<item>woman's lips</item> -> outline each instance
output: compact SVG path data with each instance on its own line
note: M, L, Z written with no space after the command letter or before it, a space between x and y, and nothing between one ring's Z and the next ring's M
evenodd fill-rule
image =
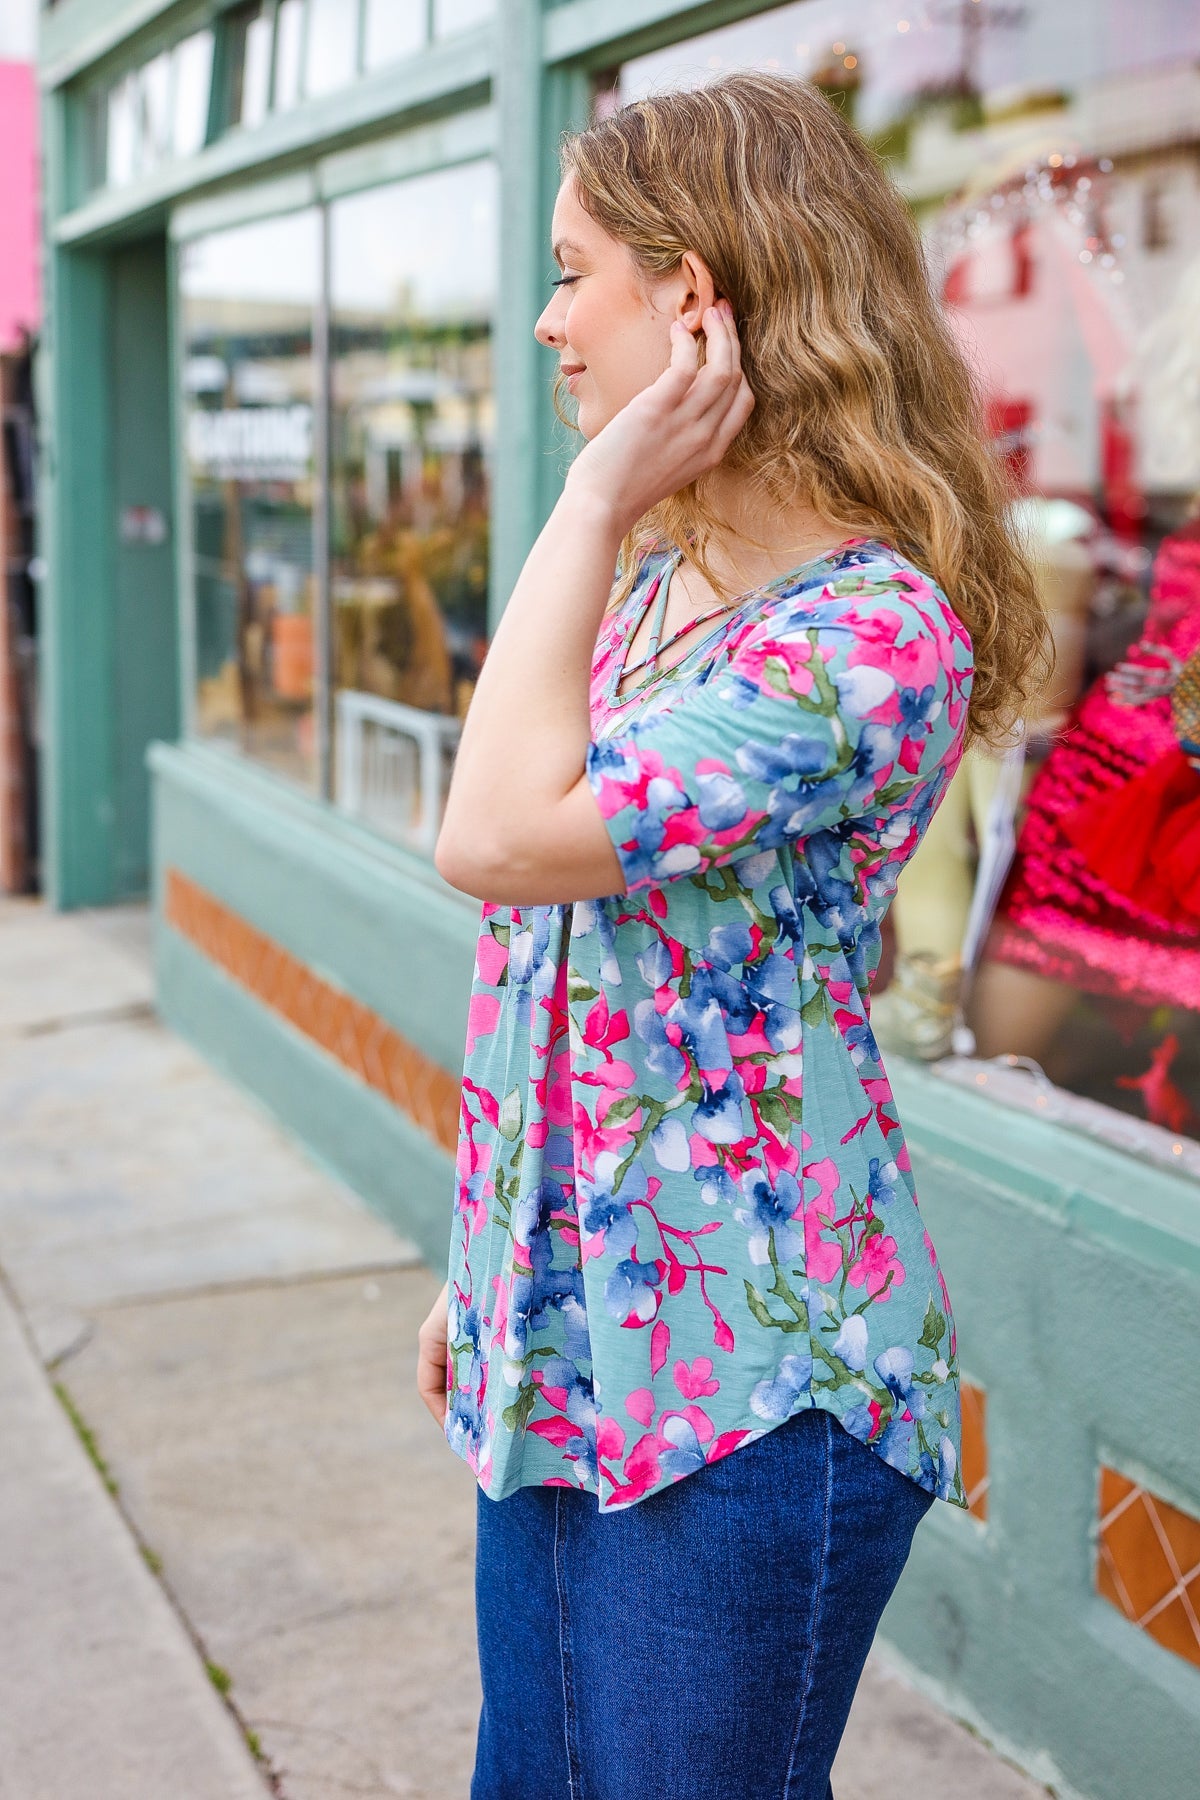
M581 374L585 372L584 366L576 366L571 368L563 370L566 385L569 391L574 392L574 384Z

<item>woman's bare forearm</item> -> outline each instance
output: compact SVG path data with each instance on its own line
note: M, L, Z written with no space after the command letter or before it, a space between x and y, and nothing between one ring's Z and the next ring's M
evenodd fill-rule
M527 559L489 649L464 726L438 846L437 865L451 882L464 865L486 869L522 857L528 843L553 842L556 810L582 781L590 733L588 697L592 659L622 537L622 524L601 500L568 484Z

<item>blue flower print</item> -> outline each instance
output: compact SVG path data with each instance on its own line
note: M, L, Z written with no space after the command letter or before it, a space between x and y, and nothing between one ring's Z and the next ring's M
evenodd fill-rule
M894 1159L883 1163L879 1157L872 1157L869 1162L869 1193L874 1204L887 1206L894 1202L899 1172Z
M746 813L746 802L744 790L732 776L715 773L700 774L697 781L698 809L701 823L710 830L719 831L727 829L739 823Z
M789 1418L796 1409L797 1402L811 1387L813 1364L811 1354L787 1354L780 1362L774 1377L760 1381L750 1396L750 1408L757 1417L775 1423Z
M695 1472L705 1466L705 1457L695 1428L689 1420L679 1415L668 1415L661 1423L661 1433L671 1447L661 1453L660 1462L665 1474L674 1479Z
M627 1258L615 1267L607 1278L604 1291L606 1308L610 1317L620 1325L625 1325L631 1318L644 1325L655 1317L658 1308L663 1271L660 1265L654 1262L643 1263Z
M647 1068L675 1089L686 1071L687 1063L682 1051L667 1037L664 1018L658 1011L653 999L638 1001L634 1011L633 1020L634 1030L640 1040L647 1046L644 1059Z
M862 1373L865 1367L869 1334L867 1322L863 1314L851 1313L843 1321L831 1348L831 1353L844 1363L846 1367L856 1373Z
M702 1097L693 1107L692 1120L695 1131L710 1142L716 1144L734 1144L746 1135L746 1123L743 1116L742 1105L744 1090L741 1077L731 1072L722 1088L715 1089L707 1082L702 1083Z
M794 1217L801 1205L800 1186L786 1170L779 1173L774 1184L761 1171L752 1171L742 1177L741 1188L748 1204L736 1212L735 1217L748 1231L747 1253L754 1265L763 1266L770 1261L770 1240L773 1233L776 1255L781 1261L790 1258L802 1249L804 1241L803 1219Z

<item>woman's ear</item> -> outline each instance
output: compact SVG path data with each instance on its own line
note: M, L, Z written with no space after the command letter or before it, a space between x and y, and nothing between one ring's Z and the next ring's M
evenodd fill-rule
M681 259L677 305L674 316L694 335L702 329L704 314L715 302L717 295L711 271L701 257L695 252L687 251Z

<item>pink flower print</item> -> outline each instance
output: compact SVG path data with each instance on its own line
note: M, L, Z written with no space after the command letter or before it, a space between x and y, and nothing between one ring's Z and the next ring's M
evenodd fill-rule
M799 696L808 696L814 687L810 666L812 647L806 638L787 637L782 639L767 637L738 650L736 657L737 672L770 692L778 690L778 676L783 675L791 692Z
M744 1442L761 1434L753 1430L742 1428L728 1431L718 1435L706 1452L706 1462L712 1463L731 1453Z
M581 1073L576 1077L582 1084L606 1089L622 1091L632 1086L636 1078L635 1072L630 1064L620 1059L614 1058L606 1052L610 1059L594 1070Z
M677 1389L686 1400L693 1400L715 1394L721 1386L719 1380L713 1377L713 1365L711 1359L699 1355L690 1366L681 1359L674 1364L672 1373Z
M852 635L853 640L846 654L847 666L851 668L865 664L890 665L904 621L900 614L887 607L875 607L868 610L848 609L838 623Z
M625 1460L623 1467L624 1483L614 1486L613 1500L620 1504L628 1504L639 1499L659 1482L661 1474L658 1441L655 1434L647 1432L634 1446Z
M606 1460L617 1460L623 1455L625 1447L625 1432L618 1422L611 1418L603 1418L597 1424L597 1455Z
M492 1285L495 1297L492 1319L493 1339L502 1340L506 1332L508 1319L509 1295L508 1287L501 1276L497 1275L493 1279Z
M478 1039L492 1035L497 1029L500 1013L500 1001L498 996L489 994L474 994L469 1005L466 1050L468 1056L474 1052Z
M573 1438L583 1436L582 1427L560 1414L547 1419L530 1421L526 1428L530 1432L544 1438L558 1448L562 1448Z
M806 1196L806 1204L815 1204L827 1209L835 1199L841 1178L838 1166L831 1157L826 1157L805 1165L803 1173L806 1181L815 1181L818 1185L818 1193L814 1196Z
M735 1347L735 1338L732 1330L724 1318L717 1316L714 1320L714 1330L713 1334L714 1346L724 1352L732 1353Z
M656 1401L652 1390L648 1388L640 1388L630 1393L625 1400L626 1410L632 1418L646 1429L650 1428L656 1409Z
M715 1428L710 1416L700 1408L694 1405L689 1405L683 1409L681 1416L689 1422L701 1444L708 1444L714 1438Z
M835 1213L835 1199L840 1178L836 1163L827 1157L806 1166L804 1170L805 1182L817 1181L818 1193L804 1202L804 1226L806 1270L809 1279L821 1283L830 1282L841 1272L845 1252L838 1241L828 1241L821 1233L832 1228Z
M608 1055L612 1044L625 1040L631 1035L627 1013L623 1009L611 1014L606 995L602 992L589 1010L584 1021L583 1033L584 1041L590 1046L601 1049Z
M658 1374L665 1364L670 1345L670 1329L665 1320L659 1320L654 1325L651 1336L650 1355L651 1376Z
M739 1059L757 1055L770 1055L774 1048L767 1037L765 1030L765 1014L757 1012L748 1030L741 1034L729 1033L728 1038L729 1048L734 1058Z
M902 1284L905 1278L904 1267L897 1254L897 1244L893 1237L878 1232L866 1237L860 1248L859 1253L847 1272L847 1279L851 1286L860 1287L865 1286L871 1299L886 1299L890 1289ZM892 1278L889 1285L889 1273Z
M481 981L490 986L498 986L508 962L508 951L506 946L500 943L486 926L479 939L476 962L478 974Z

